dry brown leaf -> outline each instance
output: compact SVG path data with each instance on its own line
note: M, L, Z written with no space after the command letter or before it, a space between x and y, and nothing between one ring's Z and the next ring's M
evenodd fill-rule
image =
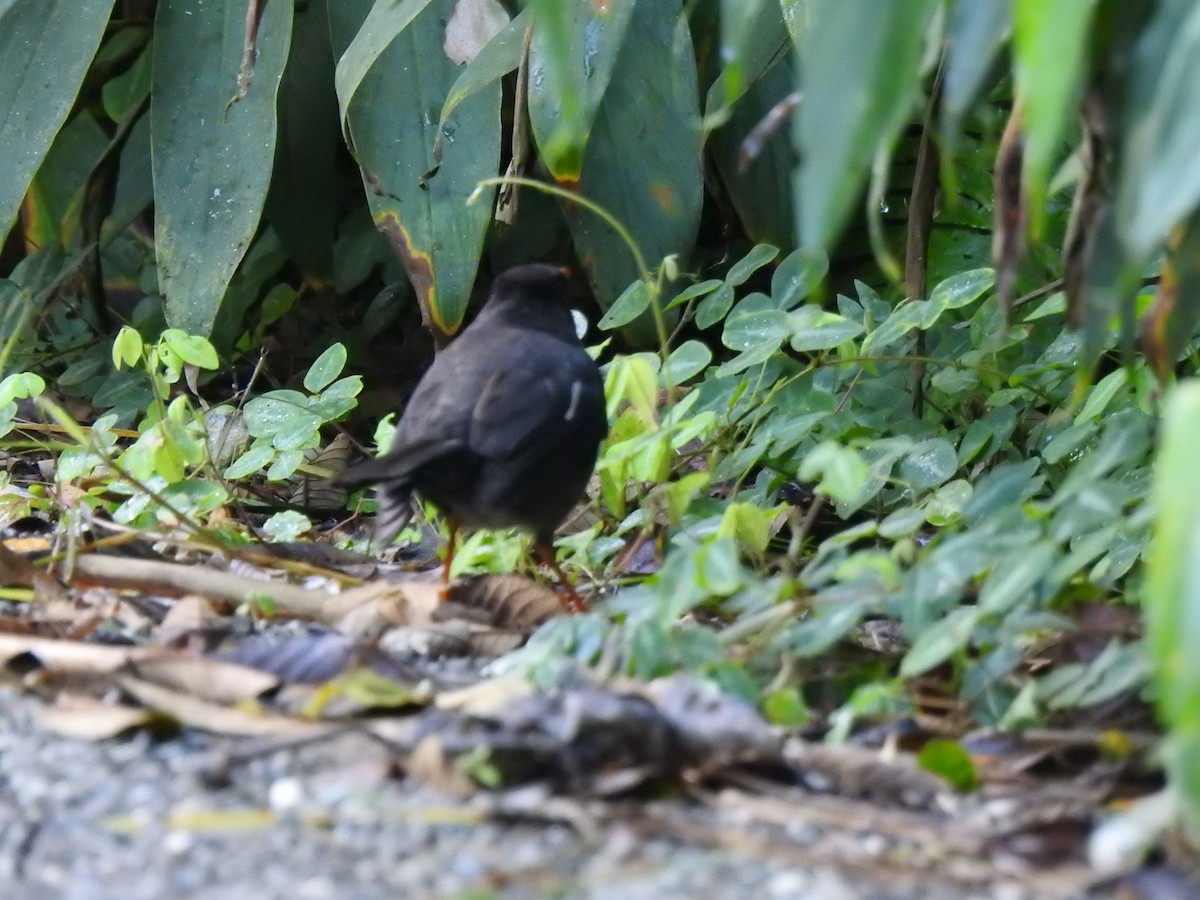
M223 706L131 676L118 676L116 680L120 687L144 705L189 727L221 734L245 736L300 735L316 737L341 726L307 722L266 712L259 712Z
M64 737L90 741L100 741L113 738L132 729L142 727L154 721L155 715L151 710L102 701L92 697L65 693L58 696L53 705L41 707L35 710L35 719L40 726Z
M446 56L458 66L471 62L484 46L509 23L509 15L498 0L459 0L446 26L443 47Z
M442 709L455 711L474 716L484 716L507 707L513 701L530 696L535 692L534 686L520 675L504 675L479 682L462 689L442 692L437 696L434 705Z
M441 738L434 733L420 740L405 760L404 766L410 775L451 796L466 797L478 792L479 787L464 771L457 763L455 758L446 753Z
M552 589L516 574L487 575L457 580L449 587L447 603L486 613L486 624L511 628L532 629L563 613L562 599ZM478 617L467 613L464 617L479 621ZM442 611L438 618L446 618L446 612Z
M437 583L416 581L402 583L376 581L328 597L317 616L319 620L331 625L348 636L373 638L389 628L401 625L427 624L432 621L434 611L440 602L441 589Z
M28 653L44 668L64 671L88 673L112 673L132 660L163 652L147 648L110 646L14 634L0 634L0 662L8 664L18 657Z
M162 620L155 629L156 642L163 645L169 645L190 633L197 632L224 620L224 618L205 597L189 595L181 598L170 607Z
M279 678L261 670L233 662L185 653L171 653L147 657L130 663L129 670L136 677L173 690L183 691L192 696L213 702L229 704L258 698L279 685Z

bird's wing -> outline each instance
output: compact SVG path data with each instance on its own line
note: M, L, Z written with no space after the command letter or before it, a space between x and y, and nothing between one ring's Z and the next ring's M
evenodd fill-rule
M539 432L555 428L556 422L574 422L590 383L570 366L556 369L550 361L523 360L520 367L495 373L487 381L473 408L468 436L468 445L472 451L487 458L501 460L511 458L539 440Z

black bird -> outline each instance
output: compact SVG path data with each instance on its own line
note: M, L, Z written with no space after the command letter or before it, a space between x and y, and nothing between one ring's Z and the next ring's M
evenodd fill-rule
M518 526L532 532L535 557L554 569L568 590L568 606L585 606L555 562L553 533L583 496L608 427L601 375L578 338L570 307L568 270L544 264L527 264L507 270L495 280L480 315L437 357L416 388L396 428L391 448L384 456L349 469L336 479L348 487L378 484L379 508L375 529L376 544L388 544L412 517L411 495L414 491L438 506L450 523L450 542L442 579L447 580L458 525L493 528Z

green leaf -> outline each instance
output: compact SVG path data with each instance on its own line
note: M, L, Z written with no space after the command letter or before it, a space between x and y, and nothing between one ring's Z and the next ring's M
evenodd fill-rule
M1074 421L1076 426L1099 418L1120 392L1127 387L1129 379L1129 370L1122 368L1110 373L1095 384L1089 392L1087 398Z
M1144 257L1155 251L1171 229L1193 211L1200 200L1200 53L1200 6L1183 3L1159 3L1152 20L1143 32L1133 62L1128 89L1130 95L1126 104L1131 120L1122 130L1121 167L1117 186L1114 221L1126 245L1135 257Z
M219 367L219 360L215 350L205 338L195 335L190 335L180 329L168 328L163 333L160 340L185 363L203 369L214 370Z
M779 255L779 247L764 244L758 244L749 251L746 255L731 266L725 278L726 282L733 286L741 286L756 271L774 260Z
M686 258L695 240L703 198L702 156L694 56L690 36L677 4L638 0L615 66L591 128L577 191L622 221L650 267L673 253ZM580 205L568 202L562 206L574 244L602 307L608 308L633 280L642 276L626 244L608 224ZM658 336L649 315L627 326L626 333L635 343L657 345ZM614 10L630 0L609 0L608 7ZM579 9L593 4L563 4ZM536 83L536 69L532 70L531 83Z
M732 350L760 350L768 346L772 353L789 334L789 319L787 314L775 307L771 299L764 294L754 293L743 298L727 316L722 335L722 342Z
M617 299L600 320L597 327L603 330L609 330L621 327L631 322L648 310L651 299L651 288L645 281L638 279L632 283Z
M24 372L18 372L5 377L0 382L0 406L5 405L16 399L21 399L37 397L45 390L46 384L43 378L36 373Z
M518 68L523 50L525 33L530 21L528 10L521 12L487 43L462 71L449 90L439 118L439 131L437 137L437 153L440 154L446 122L454 111L464 100L491 85L500 82L503 77Z
M276 138L276 97L290 43L293 3L270 3L264 8L258 28L253 77L245 96L236 102L237 74L243 58L246 6L230 1L197 6L192 0L162 0L155 15L152 122L154 149L152 159L155 195L155 244L160 288L164 296L168 323L192 335L209 335L230 280L257 230L271 176Z
M790 344L795 351L804 352L833 350L860 334L864 329L862 324L827 311L815 305L806 305L788 315L788 319L791 332Z
M347 112L365 78L394 40L433 0L378 0L364 18L358 15L359 29L347 46L343 44L335 75L335 85L343 120L343 127L347 128ZM333 22L339 0L335 0L334 8L329 11L332 32L336 27ZM366 10L360 2L356 8Z
M799 249L791 253L781 262L772 276L771 293L772 298L780 309L787 311L792 309L806 298L825 276L828 270L828 259L825 253L819 250Z
M959 607L952 610L940 620L921 632L901 662L900 673L902 677L915 677L945 661L968 644L983 613L978 607Z
M618 59L629 52L624 47L639 43L636 29L629 35L629 27L639 0L608 0L604 3L564 3L559 0L531 0L529 8L533 15L534 33L530 52L528 104L530 123L544 162L556 181L569 184L579 183L589 137L614 73L619 72ZM664 74L659 69L657 78L644 84L650 88ZM656 4L666 11L672 4ZM627 54L621 66L631 62Z
M695 319L698 328L705 329L722 320L729 312L735 300L735 296L733 286L727 283L722 283L697 306Z
M1153 536L1148 554L1147 573L1142 602L1146 617L1149 657L1154 668L1159 714L1168 727L1169 767L1193 827L1200 827L1200 655L1195 651L1200 644L1200 466L1196 466L1196 447L1200 445L1200 383L1193 380L1181 384L1168 396L1163 420L1161 444L1154 470L1152 502L1156 512Z
M330 385L338 376L344 368L347 358L347 351L343 344L338 341L325 350L311 366L305 376L303 382L305 389L313 393L320 392Z
M484 239L491 219L491 189L477 203L466 204L480 180L497 175L500 151L500 84L494 83L462 101L440 129L437 115L461 70L443 53L444 23L453 10L454 0L413 3L380 0L363 22L369 0L341 0L328 8L334 52L347 48L339 66L339 102L358 162L375 224L403 265L417 296L426 322L442 334L452 334L459 328L473 286ZM373 65L358 78L355 91L347 92L341 78L348 57L360 47L365 55L375 54ZM365 35L390 11L385 30L394 35L384 47ZM433 152L439 134L443 140L440 165Z
M138 363L143 353L143 342L139 333L130 326L123 325L114 341L112 356L114 368L130 368Z
M803 101L796 111L795 139L801 159L796 200L801 246L829 249L837 238L859 193L871 164L881 150L889 147L913 111L919 90L920 64L928 27L939 4L936 0L879 3L875 0L813 0L803 5L805 24L799 33L800 85Z
M824 441L806 455L800 467L799 474L800 478L807 481L818 481L818 489L837 502L848 502L857 498L866 485L870 476L870 470L862 455L852 448L843 446L833 441Z
M1048 541L1040 541L1005 556L996 563L982 586L979 599L979 607L987 613L1003 615L1008 613L1023 600L1027 599L1036 586L1046 577L1059 559L1058 547Z
M994 269L981 268L956 274L939 283L930 294L929 302L938 315L947 310L960 308L975 301L993 286L995 279Z
M938 438L925 441L915 446L905 457L900 466L900 476L911 485L914 491L922 491L942 484L950 479L957 470L958 465L956 449L948 440Z
M900 304L889 317L865 338L862 345L862 354L876 354L893 346L914 330L927 327L932 306L927 301L909 300Z
M13 0L0 6L0 240L7 234L32 179L68 115L109 20L113 0Z
M261 444L251 448L225 469L222 477L233 480L247 477L260 471L274 460L276 456L275 448L267 444Z
M704 343L693 339L685 342L671 352L664 369L664 378L672 385L681 385L700 372L711 362L712 352Z
M956 145L963 119L986 85L985 81L999 52L1007 41L1012 29L1012 0L960 0L951 5L947 32L948 49L942 96L942 134L947 147L952 148Z
M920 767L941 777L959 791L974 791L979 785L979 779L970 755L957 741L937 739L926 743L918 753L917 762Z
M787 728L798 728L805 725L811 720L811 716L799 690L793 687L789 687L773 691L763 698L763 711L769 721L774 725Z
M703 297L712 293L722 286L723 282L717 279L710 279L690 286L679 293L664 308L669 309L687 302L698 297Z
M264 522L262 527L265 534L274 541L279 542L293 541L312 529L312 522L308 517L295 510L288 510L273 515Z
M1035 234L1039 234L1047 186L1053 163L1064 151L1060 145L1069 120L1076 115L1077 97L1086 67L1083 63L1091 19L1096 5L1092 0L1015 0L1013 45L1016 88L1021 105L1024 129L1023 184L1028 194L1030 224Z

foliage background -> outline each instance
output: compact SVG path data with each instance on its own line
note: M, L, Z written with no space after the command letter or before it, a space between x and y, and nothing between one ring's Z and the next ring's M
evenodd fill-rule
M52 381L58 399L85 406L91 431L59 457L59 483L92 477L114 453L139 485L89 494L134 524L160 523L162 497L200 518L227 504L230 479L285 480L311 463L326 427L360 403L357 375L338 378L348 356L371 384L386 369L402 396L428 352L420 323L443 342L465 321L477 280L527 258L576 261L616 339L605 351L613 432L601 462L601 522L564 542L574 564L603 582L634 575L621 551L657 547L651 575L618 592L608 616L560 620L540 632L518 661L535 669L567 654L646 675L681 667L702 671L792 724L812 719L837 737L860 719L922 713L932 695L950 697L954 725L1111 720L1156 670L1159 707L1173 735L1177 775L1199 772L1195 592L1187 561L1195 524L1194 415L1168 417L1155 506L1148 501L1163 387L1194 370L1200 158L1200 12L1187 0L1076 3L1063 0L743 0L563 2L191 0L8 0L0 3L0 274L6 428L25 420L18 403ZM208 423L245 384L264 345L276 389L246 407L246 441L230 454L207 444ZM1135 625L1110 611L1141 600L1154 638L1147 657ZM504 171L556 185L557 194L489 182ZM864 650L881 621L897 628L893 651ZM485 565L507 556L481 535L466 556ZM1158 534L1145 588L1141 574L1158 507ZM378 413L396 398L362 396L361 410Z

